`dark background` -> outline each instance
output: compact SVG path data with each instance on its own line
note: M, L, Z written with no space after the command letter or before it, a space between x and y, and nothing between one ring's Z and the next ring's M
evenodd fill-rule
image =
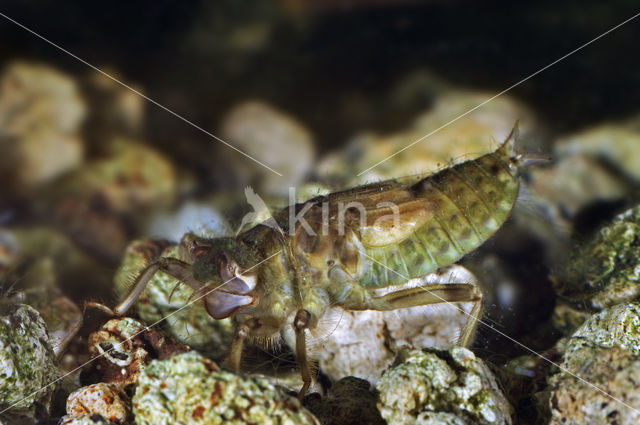
M67 2L34 0L26 1L2 1L1 11L96 66L119 70L124 80L138 83L149 96L213 132L222 115L238 100L256 96L293 113L312 130L321 147L336 147L362 127L390 130L406 126L414 112L383 101L392 84L412 70L424 67L457 85L499 92L640 11L635 1L494 2L490 1L387 1L321 2L246 3L230 1L156 2ZM554 132L564 132L595 122L636 113L640 96L640 57L637 53L640 21L633 21L514 89L510 94L533 106ZM87 74L87 67L3 18L0 22L0 60L31 58L51 64L70 74ZM198 143L211 143L206 137L151 105L147 114L149 138L167 146L186 139ZM227 41L236 28L256 24L268 27L268 34L258 48L233 48ZM376 106L360 113L349 113L343 99L355 97ZM415 110L424 107L417 96ZM189 161L188 149L183 149L184 160Z

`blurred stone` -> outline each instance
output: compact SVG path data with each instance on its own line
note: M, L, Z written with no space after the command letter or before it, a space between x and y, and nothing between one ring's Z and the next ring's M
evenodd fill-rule
M293 187L301 183L313 167L314 157L314 146L310 132L292 117L265 103L258 101L247 101L233 108L224 120L222 133L225 140L235 147L282 174L282 177L237 153L233 155L233 167L245 185L250 184L259 192L264 192L269 195L287 196L289 187Z
M631 188L628 183L596 160L584 155L574 155L563 157L554 157L555 163L531 168L527 172L527 184L522 194L525 201L541 215L529 217L518 214L519 220L527 219L526 224L530 225L541 238L548 240L564 236L565 238L569 236L573 221L582 209L597 202L620 200L628 195Z
M91 73L86 89L88 99L91 105L91 112L88 118L88 130L97 143L103 142L115 136L125 136L136 137L141 135L144 118L146 100L138 94L100 73ZM106 69L107 73L121 81L125 80L116 70ZM144 90L132 83L125 83L140 93Z
M382 416L389 425L411 424L451 424L460 425L469 423L486 424L512 424L512 416L513 410L505 398L496 379L482 360L476 358L472 352L462 347L454 347L447 351L425 350L405 350L401 351L393 367L386 371L376 386L380 394L378 404Z
M273 31L284 17L279 2L265 2L257 4L249 10L238 6L235 2L228 0L206 3L199 9L198 18L190 29L185 42L185 47L189 50L206 57L218 58L222 55L228 56L226 60L215 65L223 68L227 72L238 69L243 69L247 66L252 55L269 47Z
M363 133L355 137L343 150L325 157L319 164L317 168L320 178L324 181L344 187L350 187L365 183L423 173L431 173L449 165L471 159L493 151L506 137L520 118L520 131L524 139L534 126L535 119L524 107L508 97L500 97L454 122L448 123L453 119L481 103L491 96L480 93L452 91L437 97L434 105L416 118L411 128L403 132L382 136L370 133ZM364 172L368 167L375 167L368 171ZM423 137L432 132L428 138Z
M105 259L112 260L119 258L129 238L130 226L150 211L167 207L172 203L176 194L176 171L170 161L152 148L132 140L116 138L107 146L109 153L107 157L94 160L58 181L47 191L46 200L40 210L60 226L78 242Z
M102 296L110 285L111 272L77 246L58 230L46 226L34 225L21 227L5 228L0 230L0 251L13 252L13 265L6 276L5 282L13 287L7 295L17 300L38 307L47 307L50 302L57 297L66 294L77 296L75 302L89 294L93 296ZM54 327L48 330L55 333Z
M133 400L133 409L137 424L207 423L212 425L221 424L307 424L320 425L319 421L308 411L300 405L299 401L265 379L257 378L247 378L220 370L216 364L194 352L172 356L167 359L154 361L142 372Z
M419 69L411 71L406 75L399 79L393 88L389 97L389 101L395 108L402 109L406 109L412 107L425 107L433 104L439 96L441 96L452 90L452 86L428 69Z
M169 213L164 212L156 215L151 218L148 223L146 232L147 236L157 240L162 239L173 241L179 241L186 233L192 233L202 237L213 237L232 236L234 233L230 224L223 215L207 203L198 203L190 201L180 206L177 211Z
M118 213L145 211L158 206L165 206L171 204L174 198L176 186L176 179L175 168L166 157L151 147L138 141L122 138L113 138L106 147L108 154L105 158L94 160L56 184L60 194L80 198L87 202L100 203L103 207Z
M20 253L20 248L17 240L14 234L8 229L0 227L0 281L8 281L10 275L14 273L19 264L21 256Z
M3 186L3 190L28 191L41 184L49 181L61 174L76 167L82 162L84 148L79 136L80 125L86 113L84 101L80 97L76 84L73 80L48 66L23 62L14 62L8 65L0 79L0 167L2 180L13 182L10 186Z
M565 136L559 139L554 146L554 154L560 157L582 155L594 158L603 159L637 181L640 181L640 138L640 128L635 128L631 123L606 123Z
M550 248L549 258L558 260L554 265L559 266L565 259L562 252L567 250L567 242L572 232L580 231L580 221L583 215L596 212L599 205L605 210L609 204L627 202L637 191L636 184L640 176L637 170L640 159L637 149L640 144L640 128L635 128L632 121L627 123L603 124L558 138L554 144L551 163L530 167L525 173L526 184L522 186L520 196L528 211L523 208L516 208L515 216L522 225L531 228Z

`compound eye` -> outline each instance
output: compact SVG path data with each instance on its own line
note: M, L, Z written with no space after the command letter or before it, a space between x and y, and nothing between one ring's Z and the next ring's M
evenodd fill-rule
M224 253L220 256L219 264L220 276L225 282L232 279L236 276L237 264L228 254Z
M189 256L193 263L197 261L211 250L211 246L205 243L203 243L195 239L185 239L184 242L184 246L186 246Z

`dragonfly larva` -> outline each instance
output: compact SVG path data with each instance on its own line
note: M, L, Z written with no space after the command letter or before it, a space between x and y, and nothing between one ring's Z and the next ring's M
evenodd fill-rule
M514 150L516 127L496 151L442 170L432 175L422 175L375 183L315 198L283 209L269 220L233 237L209 239L183 238L184 259L159 258L147 266L139 275L127 296L112 310L98 304L92 304L115 315L122 315L132 306L156 271L160 270L187 284L201 295L206 309L212 317L219 319L235 315L239 324L229 355L229 364L237 370L240 366L245 338L267 339L279 337L284 327L291 326L295 334L295 353L304 383L299 396L304 394L312 382L311 368L307 354L307 332L316 328L326 311L333 306L354 310L389 310L445 302L475 302L469 320L458 341L462 345L468 344L480 313L482 295L475 285L468 283L433 284L429 288L403 286L409 279L424 276L456 261L479 246L498 230L508 217L518 196L517 159Z

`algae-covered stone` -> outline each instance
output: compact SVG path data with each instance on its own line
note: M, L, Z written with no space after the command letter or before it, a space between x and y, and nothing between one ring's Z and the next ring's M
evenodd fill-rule
M110 422L101 416L97 414L91 415L83 415L75 417L68 416L64 416L57 425L120 425L113 422Z
M28 304L39 312L47 327L50 345L54 348L56 356L64 350L69 341L75 334L81 326L83 321L83 316L79 307L67 297L62 295L62 291L57 285L58 277L52 257L46 256L29 262L25 261L28 266L22 273L23 278L18 280L5 295L9 299L16 304L21 303Z
M57 377L57 371L53 349L50 345L46 326L39 313L31 307L26 305L0 305L0 410L9 409L19 411L32 411L37 403L47 408L56 385L50 385Z
M180 423L189 424L204 423L213 425L217 424L242 425L250 423L270 425L320 424L312 414L302 407L296 398L287 394L282 390L263 378L245 378L219 369L217 365L195 352L191 352L174 356L164 360L153 361L142 373L133 400L133 409L137 425L152 424L156 425Z
M637 252L640 248L640 206L636 206L615 217L611 222L601 228L593 238L583 247L577 249L574 257L575 261L570 262L571 276L576 280L581 280L587 285L587 289L595 289L600 291L593 298L591 303L594 308L602 308L625 301L629 301L640 293L640 257Z
M188 351L188 347L176 341L154 328L148 328L142 323L134 319L126 317L108 321L101 329L91 334L88 339L88 350L95 358L85 371L86 376L93 375L99 380L110 383L116 383L122 387L136 383L140 373L153 358L165 358L176 353Z
M497 381L486 365L466 348L454 347L447 351L425 350L404 350L400 352L395 366L386 371L376 386L380 394L378 405L382 415L389 425L413 423L430 424L454 424L467 423L490 424L511 424L512 409L502 393Z
M128 397L122 389L115 385L103 383L99 383L80 388L69 395L66 406L67 418L77 418L85 416L93 416L98 415L102 418L111 423L122 425L127 423L131 416Z
M612 307L594 315L577 330L566 343L559 372L549 378L549 393L548 402L552 417L551 424L619 424L636 424L640 419L640 334L640 304L627 303Z
M585 340L578 340L572 347L571 352L567 352L561 365L562 372L552 376L549 380L550 391L548 398L552 425L580 425L584 424L597 425L613 424L624 425L636 424L640 422L640 357L618 346L606 348Z
M167 332L181 342L201 351L214 358L220 358L226 354L234 334L234 325L231 319L214 320L204 309L202 302L193 297L193 289L163 272L156 272L137 301L136 307L139 315L146 323L153 323L164 318L163 325ZM158 257L168 257L182 259L179 245L170 245L164 242L142 241L133 241L129 246L115 277L116 293L120 298L127 292L132 282L145 266Z
M640 294L640 257L638 253L640 249L640 206L636 206L620 214L604 226L585 243L577 243L568 266L569 270L559 283L557 289L568 303L577 305L590 311L598 311L610 306L637 299ZM565 308L561 303L562 311L556 315L561 318L570 319ZM578 320L581 314L574 314Z
M610 347L617 346L626 350L636 355L640 355L640 304L632 303L626 303L612 307L594 315L581 326L572 336L567 346L565 353L565 358L573 350L576 343L579 347L581 342L586 340L602 347Z

